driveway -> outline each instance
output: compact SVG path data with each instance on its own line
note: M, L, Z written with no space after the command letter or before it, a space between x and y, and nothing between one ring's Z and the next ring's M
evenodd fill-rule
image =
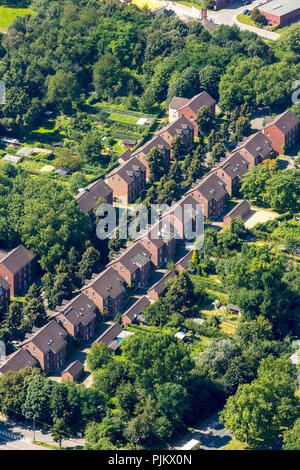
M250 213L248 215L245 219L245 227L249 229L253 228L257 223L264 223L275 218L279 216L279 214L268 210L258 209L251 207Z
M241 14L245 9L251 10L259 5L264 0L255 0L250 4L245 6L239 1L235 3L230 5L227 9L215 12L211 11L208 11L208 19L218 25L223 24L231 26L235 24L242 30L248 30L255 33L260 36L268 39L275 40L279 39L280 35L277 33L258 28L240 23L236 19L237 15ZM167 1L168 9L174 11L176 15L184 19L188 17L195 18L196 8L189 7L173 2Z
M181 447L192 439L196 439L200 441L200 449L205 450L219 450L227 444L232 440L232 435L230 431L226 430L219 420L218 413L216 413L205 420L201 421L198 425L196 425L193 431L186 434L186 436L177 442L172 446L172 449L181 449Z

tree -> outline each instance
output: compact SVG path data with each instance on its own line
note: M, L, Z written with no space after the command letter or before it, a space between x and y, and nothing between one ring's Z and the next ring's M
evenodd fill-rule
M171 145L171 152L172 158L178 161L185 155L186 151L186 146L183 137L178 134L177 133L173 139L172 138Z
M264 199L267 184L271 177L270 171L267 167L263 166L254 166L244 175L242 179L241 192L245 198L249 199L256 203L262 203Z
M76 155L73 154L70 149L64 148L60 148L55 150L56 157L54 161L54 167L56 168L65 167L70 169L71 170L75 170L79 169L82 164L82 159ZM72 175L71 179L74 176Z
M51 411L50 400L52 392L54 386L54 382L41 376L37 375L30 382L27 389L26 397L22 405L22 412L28 420L29 419L35 418L40 421L47 424L52 424Z
M299 210L300 198L299 199L300 191L300 169L290 169L292 170L280 171L273 176L268 183L266 189L266 198L270 203L270 205L278 210L295 212Z
M92 275L96 270L99 264L100 260L100 255L99 251L94 248L93 246L89 246L84 253L83 252L82 258L78 265L78 277L83 283L85 279L90 279Z
M101 98L109 98L113 96L121 87L123 78L121 65L119 59L115 55L111 54L106 54L101 56L94 66L93 73L93 80L96 91Z
M193 284L187 271L183 270L179 274L175 279L173 279L166 293L165 298L167 304L169 309L173 313L180 312L183 308L187 308L193 305L195 298L194 289Z
M100 343L93 345L90 351L87 356L87 364L89 368L89 370L94 371L101 368L104 365L108 363L111 359L111 351L102 342L98 342Z
M91 130L85 135L80 144L78 150L80 155L85 161L92 162L98 160L102 161L106 164L108 158L101 154L102 144L102 134L97 130Z
M208 65L200 69L199 74L199 78L200 86L215 99L218 99L218 86L220 79L220 75L219 71L217 67L210 65Z
M283 445L284 450L300 450L300 418L298 418L295 422L293 427L290 429L284 432L283 436L284 446Z
M63 439L68 439L70 435L70 431L63 418L60 418L56 419L53 425L50 429L50 432L52 437L55 442L58 442L60 449L61 447L61 443Z
M33 326L40 327L44 325L47 320L47 316L41 295L40 288L37 287L36 284L32 284L29 289L25 297L25 301L23 305L22 313L22 317L21 328L28 332L32 330Z
M77 106L79 101L80 92L79 85L75 76L72 72L66 72L62 70L58 70L53 76L49 76L46 82L47 90L46 98L46 102L56 107L60 111L66 114L72 112L73 105Z
M261 448L277 437L284 427L288 427L292 424L299 413L299 402L295 395L297 387L295 366L285 357L275 359L272 355L267 358L262 360L258 372L258 378L251 383L239 386L236 395L229 398L221 415L221 420L229 430L231 430L236 438L254 448Z
M163 154L160 150L155 147L153 147L150 151L147 156L147 162L149 166L150 175L150 179L152 182L159 181L166 171L165 159Z
M211 155L212 160L217 162L226 157L226 153L227 151L226 146L222 143L216 143L213 147L210 155Z
M68 250L73 246L78 249L82 248L91 231L91 224L88 216L80 213L79 206L69 192L59 183L46 177L36 177L25 182L25 186L21 201L19 196L13 195L11 203L12 207L11 215L14 219L16 229L20 232L20 237L23 243L36 254L40 257L40 263L43 269L51 269L66 255ZM20 212L15 213L17 200L21 202Z
M258 8L254 8L251 13L251 18L254 22L256 25L260 26L266 23L266 18L259 12Z
M203 106L199 109L198 114L196 120L198 127L198 131L200 135L204 136L208 135L214 126L215 122L215 119L208 107L204 106Z
M122 348L124 356L130 367L132 376L137 384L143 387L149 392L153 392L157 384L161 384L167 382L179 383L183 385L188 380L189 374L193 366L188 349L174 337L170 335L141 335L137 334L122 341Z
M84 175L85 174L78 172L74 172L76 173L73 173L69 181L69 189L72 194L75 195L77 194L79 189L87 187L88 181ZM60 165L63 166L65 165Z
M8 371L0 377L0 408L2 413L11 418L17 421L22 417L22 407L25 401L28 387L31 382L41 372L37 369L34 369L28 366L18 371Z

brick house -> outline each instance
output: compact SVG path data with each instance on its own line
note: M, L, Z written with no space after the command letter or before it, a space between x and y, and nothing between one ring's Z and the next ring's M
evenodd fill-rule
M176 276L176 272L175 274L174 271L168 271L164 276L147 291L147 297L152 300L157 300L164 295L167 289L167 282L172 279Z
M77 360L73 362L61 373L61 376L62 380L69 380L73 382L77 381L82 375L84 372L84 367L82 363Z
M164 219L157 222L152 225L149 229L145 235L142 235L138 242L150 252L153 265L157 268L168 262L172 260L174 255L176 251L177 244L174 235L174 228L170 222L170 217L167 221L165 217Z
M190 121L191 121L194 127L194 136L198 138L198 126L196 122L197 115L201 107L205 106L209 109L213 116L215 116L215 109L216 101L205 91L204 91L190 99L175 97L171 100L169 107L169 122L174 122L179 116L184 116Z
M81 213L92 215L93 214L93 210L97 202L102 197L108 204L112 204L113 200L113 190L106 184L104 180L100 179L82 189L75 197L76 200L79 205Z
M71 337L80 339L84 342L88 341L95 334L95 325L97 308L93 301L84 294L81 293L71 300L63 302L63 305L56 308L55 319L68 333Z
M191 262L194 250L190 250L187 254L180 259L176 264L176 268L178 272L179 271L187 270L189 266L190 261Z
M154 136L154 138L147 142L141 147L135 151L132 155L141 161L146 167L146 178L149 179L150 175L149 166L147 160L148 155L153 148L157 148L158 150L162 152L164 159L164 163L167 168L170 162L170 146L160 135Z
M243 219L249 214L251 210L251 206L247 200L243 200L234 206L234 208L224 217L223 222L224 226L230 226L231 222L234 217L240 217Z
M125 292L125 281L123 277L119 275L117 271L111 268L108 268L91 280L86 282L85 286L81 290L98 308L103 316L108 315L114 315L119 311L122 304Z
M62 367L66 359L67 351L67 343L66 339L68 335L67 331L54 320L52 320L40 329L34 329L34 333L30 335L26 335L28 338L21 343L21 347L37 360L42 370L47 373L50 371L58 369Z
M196 199L198 203L202 205L203 215L208 219L213 219L218 218L225 208L226 204L226 198L227 194L224 183L214 172L198 182L194 184L187 194L191 195Z
M225 183L225 187L227 192L230 196L234 195L236 191L240 186L243 175L249 171L249 163L239 152L235 152L224 160L218 164L216 169L212 170L213 173L216 173L219 178Z
M13 297L30 286L36 274L37 265L36 260L36 256L22 245L21 245L7 253L1 252L0 255L0 274L9 285L10 287L10 295Z
M169 214L171 224L174 228L175 239L185 240L187 238L189 230L195 231L196 227L196 214L200 213L200 219L202 210L201 205L195 198L192 194L187 194L181 198L181 200L174 204Z
M7 309L9 305L10 301L10 286L6 280L4 278L0 276L0 308L2 307L5 309Z
M169 145L171 145L173 138L177 135L181 136L185 144L187 151L191 149L193 145L194 141L194 127L193 123L184 116L177 117L177 119L158 131L155 135L160 135L165 141Z
M151 253L144 247L139 243L135 243L114 259L109 263L108 263L107 267L111 267L121 275L129 286L133 284L140 287L144 286L148 281L150 274L152 266L151 259Z
M265 17L269 24L276 25L285 26L292 22L296 21L300 19L300 4L295 0L285 0L284 2L281 0L273 0L266 4L262 5L258 7L260 13Z
M272 155L273 152L271 139L267 135L262 132L258 132L254 134L241 143L236 150L238 152L248 161L249 165L249 169L261 163L265 159Z
M140 195L141 191L145 188L146 180L146 166L135 157L132 158L112 171L105 178L105 182L113 189L113 200L119 202L126 204L130 203Z
M126 311L122 316L122 324L125 326L132 323L137 323L141 325L145 325L145 320L143 316L142 315L142 311L151 304L150 303L149 299L145 296L143 296L139 299L128 309Z
M14 371L16 372L26 367L38 367L38 361L27 351L21 348L15 352L7 356L6 360L4 364L0 365L0 376L4 374L5 372L10 371Z
M299 127L300 119L291 111L289 110L277 116L273 121L266 125L263 131L265 137L271 141L272 148L276 153L280 154L284 154L285 148L290 148L298 141L299 137Z
M99 344L97 343L102 342L103 344L114 352L118 350L120 346L120 342L118 339L118 337L123 330L122 326L117 323L114 322L109 326L99 338L96 339L92 345Z

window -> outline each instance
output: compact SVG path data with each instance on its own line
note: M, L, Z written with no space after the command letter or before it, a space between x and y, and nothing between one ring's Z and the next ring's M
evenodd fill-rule
M7 281L8 278L8 275L6 273L4 277Z

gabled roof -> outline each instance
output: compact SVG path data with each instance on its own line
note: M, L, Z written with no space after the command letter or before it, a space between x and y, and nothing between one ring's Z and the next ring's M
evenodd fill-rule
M204 91L189 99L178 97L173 97L170 103L169 107L178 111L183 108L188 106L193 111L198 114L199 109L204 106L208 107L208 108L216 104L216 101L205 91Z
M30 262L35 258L35 255L29 250L22 245L19 246L3 256L0 260L0 263L4 265L11 273L15 274L23 268Z
M104 332L93 344L93 345L99 343L100 341L104 343L106 347L110 347L114 342L122 330L122 326L117 323L112 323ZM117 348L112 348L115 349Z
M193 124L183 115L179 117L174 121L170 123L158 131L157 131L156 135L160 135L164 132L168 132L172 137L174 137L178 134L186 134L188 133L188 129L193 130Z
M96 318L95 312L97 308L93 301L88 298L83 292L76 296L76 297L65 304L56 308L57 314L63 314L75 327L80 324L86 326Z
M169 150L170 148L169 144L159 135L156 135L154 138L147 142L141 147L136 150L133 154L133 157L141 152L145 153L146 155L150 152L152 148L158 148L156 149L161 150L165 149Z
M120 156L119 154L118 161L121 161L123 163L127 161L131 158L132 154L132 150L129 149L125 150Z
M269 138L261 132L258 132L251 136L243 142L238 146L237 151L242 148L246 149L249 153L255 157L260 155L265 158L266 157L271 154L272 151L271 142Z
M208 107L208 108L216 104L216 101L205 91L204 91L199 94L194 96L187 104L182 106L182 108L186 106L187 106L191 109L196 113L198 113L199 109L204 106Z
M139 243L135 243L114 259L106 266L112 266L118 262L122 264L129 272L134 272L141 267L147 265L151 260L151 256L150 252Z
M146 173L146 167L135 157L131 157L128 161L122 164L118 167L113 170L108 174L107 174L105 178L106 180L111 177L115 175L118 177L122 178L123 180L129 184L136 178L140 176L141 174Z
M22 347L31 342L35 346L44 354L46 354L51 351L55 354L61 350L67 343L65 338L67 337L67 333L55 320L51 320L51 321L41 328L27 339L21 343Z
M246 159L238 152L235 152L228 157L224 160L218 165L217 169L213 170L214 172L218 169L222 169L229 177L233 179L237 177L240 178L248 171L248 163Z
M107 268L94 279L90 281L86 281L85 286L80 290L85 291L90 288L92 288L99 295L104 299L109 297L113 298L117 298L120 294L124 292L125 281L113 268Z
M284 134L286 134L293 128L298 124L300 123L300 119L290 110L288 110L283 113L279 115L272 121L265 126L265 130L266 129L272 125L276 125L277 128L281 130Z
M212 173L195 185L189 190L187 194L193 191L198 190L203 197L209 201L211 200L215 200L217 201L222 200L227 193L223 186L225 186L222 180L214 173Z
M193 254L193 250L191 250L175 264L177 265L175 266L180 266L184 269L187 269L190 261L191 261Z
M106 200L109 195L112 194L112 189L106 184L104 180L100 179L92 183L85 188L80 191L75 197L75 198L79 205L81 212L85 213L89 213L95 206L100 197Z
M62 375L67 372L74 378L78 377L82 372L83 372L84 368L83 364L78 360L76 360L73 362L65 368L61 374Z
M186 98L178 97L174 96L176 97L173 97L169 105L169 108L173 109L178 110L182 107L188 104L190 100Z
M148 293L153 290L154 291L159 294L161 294L166 288L166 284L168 280L172 279L177 275L173 272L175 271L168 271L161 279L150 288L149 287Z
M251 207L249 202L246 200L242 200L244 201L241 201L233 207L230 212L227 213L225 217L237 217L241 216L243 217L245 213L245 211L250 210Z
M135 302L122 316L122 317L126 317L125 316L129 318L132 323L144 309L150 305L150 301L148 300L146 296L143 296Z
M38 364L37 360L33 357L25 350L21 348L7 357L5 362L0 368L0 374L2 374L8 371L18 371L23 368L28 367L36 367Z

